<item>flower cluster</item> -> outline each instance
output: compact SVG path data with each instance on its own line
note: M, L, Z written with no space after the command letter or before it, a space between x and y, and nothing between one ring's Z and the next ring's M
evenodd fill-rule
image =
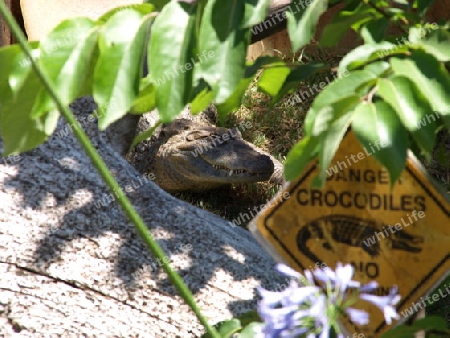
M274 292L259 288L258 290L262 298L258 305L258 313L265 323L258 337L271 338L285 338L302 337L313 338L317 337L326 338L330 337L330 330L339 333L338 337L342 337L337 319L345 312L353 322L359 325L366 325L369 321L369 316L365 311L351 307L359 298L373 304L383 311L386 323L391 325L392 319L399 319L394 306L401 300L395 285L386 296L378 296L368 293L373 291L378 287L378 283L374 281L364 285L352 279L355 269L349 264L344 266L339 263L334 271L328 267L312 271L305 270L305 276L282 264L277 264L277 270L287 276L293 278L287 288L280 292ZM320 285L316 285L316 280Z

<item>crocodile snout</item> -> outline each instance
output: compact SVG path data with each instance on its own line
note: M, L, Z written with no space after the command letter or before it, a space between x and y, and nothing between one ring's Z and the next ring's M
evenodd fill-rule
M259 156L255 156L254 165L249 167L249 171L253 170L252 169L256 172L261 173L268 173L272 174L274 171L274 164L270 157L266 155L260 154Z

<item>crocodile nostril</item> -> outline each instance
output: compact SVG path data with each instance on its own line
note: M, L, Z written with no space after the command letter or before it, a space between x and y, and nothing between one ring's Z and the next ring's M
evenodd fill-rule
M262 165L268 168L273 172L274 170L274 165L272 160L269 156L265 155L260 155L258 163L259 161L260 165Z

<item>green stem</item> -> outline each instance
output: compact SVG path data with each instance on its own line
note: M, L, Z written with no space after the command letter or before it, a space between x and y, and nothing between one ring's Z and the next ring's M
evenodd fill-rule
M149 250L162 264L163 268L182 297L191 308L212 338L221 338L217 332L207 321L196 304L192 294L187 286L182 279L170 266L165 258L164 252L151 235L142 219L134 209L131 203L128 199L122 192L119 185L115 180L102 159L97 152L87 136L68 107L64 106L59 96L55 91L51 82L46 73L36 64L31 55L31 50L25 37L9 10L4 1L0 1L0 12L20 45L23 51L29 59L36 74L66 120L72 127L74 133L94 165L109 188L114 193L121 192L117 194L117 200L128 217L134 224L137 232L147 246Z

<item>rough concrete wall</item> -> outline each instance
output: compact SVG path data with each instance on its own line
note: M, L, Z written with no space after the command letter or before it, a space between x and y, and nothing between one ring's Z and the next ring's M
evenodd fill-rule
M0 159L0 337L169 337L199 337L202 329L195 317L181 299L156 260L150 255L119 207L110 197L109 192L71 132L70 127L61 120L58 129L48 141L36 149L23 154ZM86 118L92 102L83 100L77 107L80 112L77 117L103 158L165 252L168 260L181 275L193 292L196 300L208 319L214 323L255 308L256 296L254 289L258 284L271 288L279 287L283 282L274 271L274 261L256 242L247 230L235 227L217 216L192 206L173 197L142 176L112 149L104 133L99 133L96 123Z

